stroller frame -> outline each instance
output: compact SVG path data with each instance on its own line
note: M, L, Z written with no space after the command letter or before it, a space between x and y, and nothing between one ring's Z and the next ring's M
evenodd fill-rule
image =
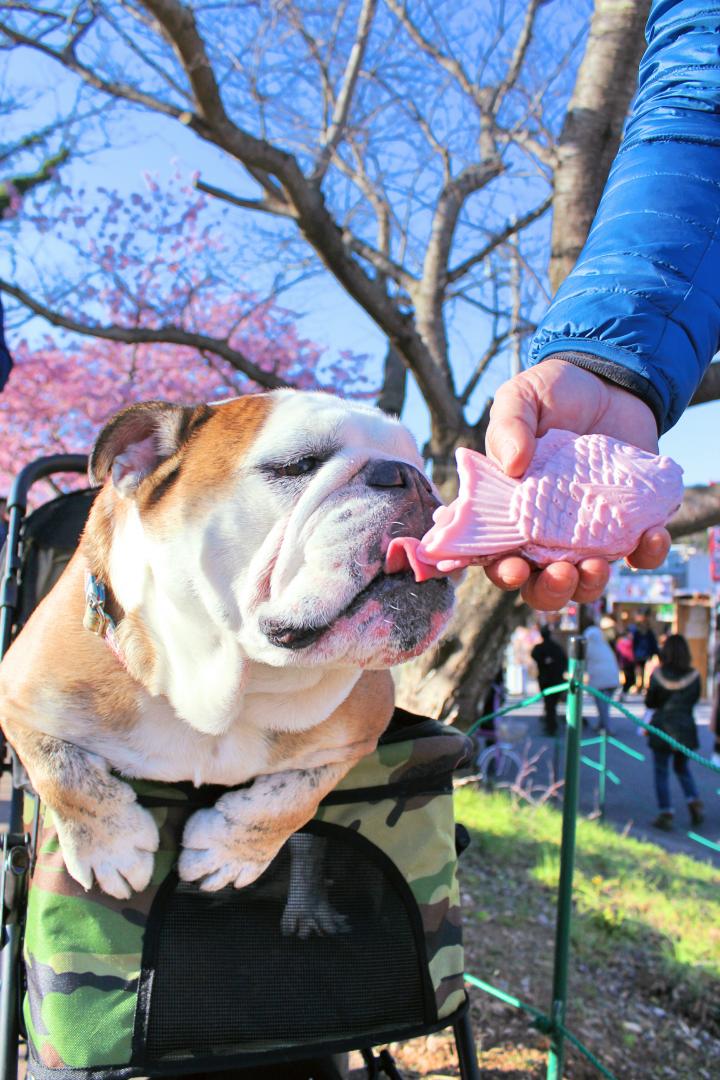
M17 1075L20 1022L20 997L19 993L24 911L28 877L34 853L37 830L37 811L32 832L28 834L23 829L23 808L24 794L19 782L19 763L0 732L0 775L12 775L8 829L2 838L0 877L0 1075L3 1080L14 1080ZM33 484L53 474L62 472L84 474L87 469L87 456L78 454L62 454L41 458L27 465L15 478L7 502L8 528L5 544L6 558L0 590L0 659L4 656L11 643L17 610L22 562L20 554L22 527L26 512L29 491Z
M19 1049L22 1028L23 940L28 886L35 860L40 801L34 795L35 807L34 820L29 832L24 829L24 800L30 788L22 766L0 731L0 775L9 774L12 779L8 826L0 841L0 1080L17 1080ZM57 473L86 474L87 456L80 454L59 454L40 458L24 467L14 481L7 501L8 527L5 545L6 555L0 588L0 659L4 656L18 627L19 604L24 566L22 552L28 497L32 485ZM459 1015L448 1018L447 1024L436 1024L426 1032L452 1027L462 1080L479 1080L476 1052L467 1006ZM401 1077L390 1056L385 1049L377 1057L369 1046L359 1045L369 1076ZM328 1058L325 1065L320 1061L312 1075L319 1080L341 1079L342 1075ZM220 1066L214 1075L230 1077L255 1076L257 1070L232 1069L229 1073ZM282 1075L302 1075L292 1072L293 1061L301 1070L304 1058L299 1053L297 1058L288 1059L289 1072Z

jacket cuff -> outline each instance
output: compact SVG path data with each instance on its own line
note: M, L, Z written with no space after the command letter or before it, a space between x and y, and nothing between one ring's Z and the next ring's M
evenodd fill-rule
M542 357L541 362L552 356L578 366L619 387L632 393L643 401L652 411L656 421L658 432L662 432L663 419L665 414L665 406L661 396L649 380L620 364L588 352L558 350Z

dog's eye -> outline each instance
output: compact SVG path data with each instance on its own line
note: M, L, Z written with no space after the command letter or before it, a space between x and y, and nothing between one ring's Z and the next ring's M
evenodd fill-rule
M286 477L299 477L307 475L317 469L322 463L320 457L309 455L282 465L275 466L273 470L277 476Z

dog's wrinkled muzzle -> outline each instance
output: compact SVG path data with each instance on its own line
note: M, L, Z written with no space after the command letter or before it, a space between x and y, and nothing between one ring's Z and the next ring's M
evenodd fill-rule
M328 512L318 517L318 505L293 538L298 547L293 559L286 548L281 555L283 573L273 572L273 585L287 582L288 587L315 579L313 590L318 600L313 606L285 604L282 616L270 610L260 615L257 627L271 645L286 650L300 650L312 645L322 637L341 619L352 619L371 601L387 605L391 616L397 609L387 590L388 574L393 572L387 563L386 555L394 537L423 536L432 523L433 513L440 504L429 481L417 467L401 459L371 458L356 472L347 486L348 509L332 497L338 494L337 487L321 504ZM342 526L342 533L328 532L328 547L322 541L325 522ZM294 561L301 572L302 579L287 578ZM326 582L326 587L317 585L319 573ZM291 526L283 541L284 548L293 530ZM332 602L332 595L337 595L337 604ZM314 556L307 556L314 547Z

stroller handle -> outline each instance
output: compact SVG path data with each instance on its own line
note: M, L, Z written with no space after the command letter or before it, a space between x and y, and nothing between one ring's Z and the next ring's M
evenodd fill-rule
M83 454L58 454L42 457L26 465L15 478L11 487L6 504L8 513L17 506L24 513L26 506L28 493L32 485L39 480L56 473L70 472L83 474L88 470L88 456Z
M5 547L5 564L2 568L2 583L0 591L0 660L10 645L13 615L17 601L17 582L20 563L19 556L19 541L22 522L27 506L28 492L34 483L53 474L66 472L87 473L88 457L83 454L56 454L40 458L26 465L18 474L12 484L7 501L8 526Z

